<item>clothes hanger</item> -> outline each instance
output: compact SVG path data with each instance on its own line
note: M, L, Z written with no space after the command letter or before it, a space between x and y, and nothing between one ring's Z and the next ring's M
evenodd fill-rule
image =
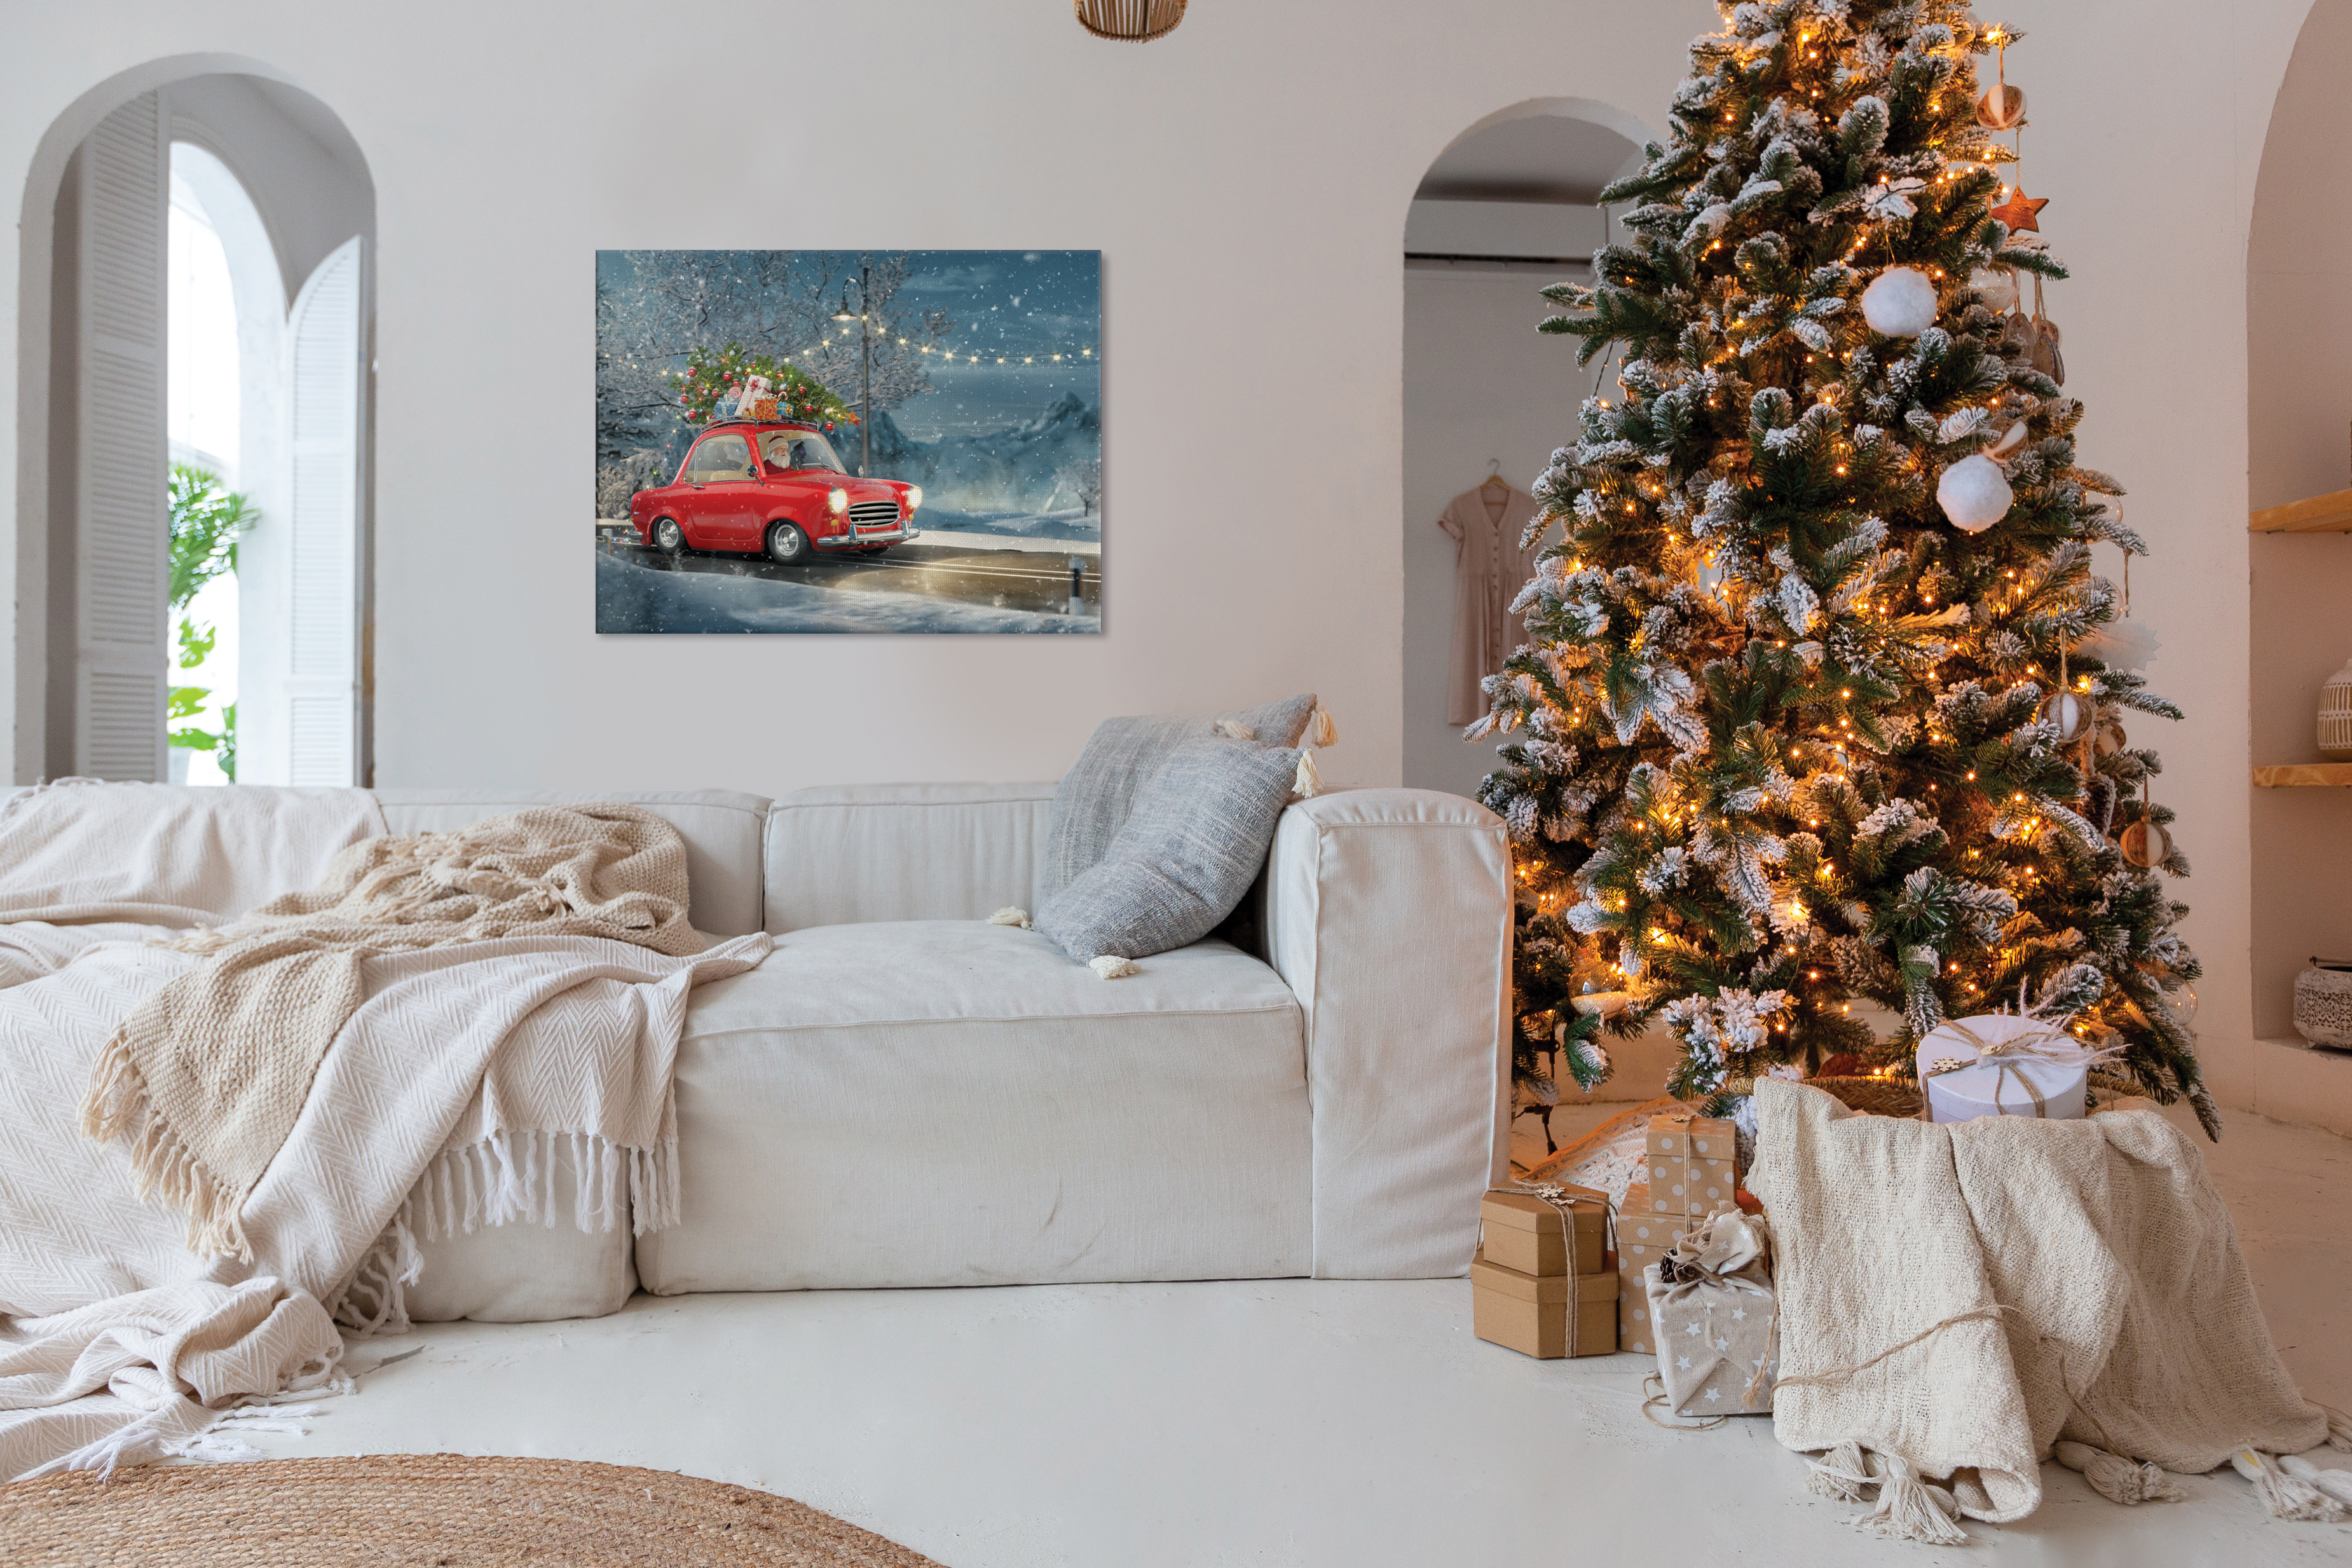
M1482 493L1494 488L1500 488L1507 496L1513 486L1499 476L1500 462L1498 458L1489 458L1489 473L1479 487Z

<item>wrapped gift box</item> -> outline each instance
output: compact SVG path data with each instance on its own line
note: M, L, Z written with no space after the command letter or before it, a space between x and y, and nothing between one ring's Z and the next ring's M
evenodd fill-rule
M2078 1120L2086 1114L2086 1072L2091 1051L2041 1019L2013 1015L1984 1015L1942 1024L1924 1036L1916 1051L1916 1067L1930 1122L1953 1123L1996 1115ZM1979 1046L2011 1042L2021 1037L2033 1039L2054 1050L2059 1058L2001 1055L1980 1059Z
M1482 1201L1480 1252L1487 1260L1519 1272L1541 1277L1601 1274L1603 1270L1609 1204L1605 1194L1596 1189L1561 1184L1559 1203L1530 1191L1490 1190Z
M1733 1202L1738 1182L1736 1127L1729 1120L1701 1117L1685 1109L1652 1117L1647 1136L1649 1212L1702 1217Z
M1655 1216L1651 1211L1647 1184L1636 1183L1630 1186L1618 1226L1618 1255L1617 1267L1620 1349L1653 1355L1656 1350L1643 1273L1662 1259L1682 1232L1681 1220Z
M1470 1267L1474 1298L1474 1332L1478 1338L1540 1358L1611 1354L1617 1349L1617 1281L1607 1272L1542 1277L1503 1267L1480 1254Z
M1696 1226L1663 1265L1654 1265L1643 1276L1649 1315L1668 1407L1679 1416L1705 1417L1770 1412L1778 1352L1768 1231L1760 1220L1733 1211L1719 1214Z

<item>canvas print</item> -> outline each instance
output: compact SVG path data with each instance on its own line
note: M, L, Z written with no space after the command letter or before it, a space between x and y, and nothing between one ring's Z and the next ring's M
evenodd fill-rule
M1103 624L1101 254L1094 251L608 251L596 255L596 630L601 632L681 633L754 632L1097 633Z

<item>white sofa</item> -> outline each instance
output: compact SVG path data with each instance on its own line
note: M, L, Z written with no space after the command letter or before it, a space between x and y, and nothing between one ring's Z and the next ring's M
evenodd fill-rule
M985 923L1003 905L1032 907L1053 785L874 786L804 790L775 800L722 792L566 794L385 789L377 794L392 831L447 828L542 800L627 800L660 813L688 841L695 925L719 936L769 930L778 946L761 967L696 992L677 1066L683 1223L642 1238L517 1225L430 1244L410 1305L417 1318L535 1321L614 1312L639 1285L654 1292L1286 1277L1456 1276L1472 1257L1479 1195L1504 1170L1510 877L1501 821L1468 800L1416 789L1339 790L1289 807L1253 902L1264 956L1214 937L1141 963L1138 976L1106 983L1034 933Z

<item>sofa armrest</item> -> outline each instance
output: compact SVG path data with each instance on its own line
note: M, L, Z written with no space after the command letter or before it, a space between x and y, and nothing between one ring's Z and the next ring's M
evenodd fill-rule
M1511 893L1509 855L1502 820L1467 799L1424 789L1338 790L1292 805L1279 822L1264 885L1263 924L1269 960L1297 997L1305 1013L1306 1062L1312 1121L1314 1274L1328 1278L1415 1278L1462 1275L1472 1258L1481 1194L1507 1171Z

